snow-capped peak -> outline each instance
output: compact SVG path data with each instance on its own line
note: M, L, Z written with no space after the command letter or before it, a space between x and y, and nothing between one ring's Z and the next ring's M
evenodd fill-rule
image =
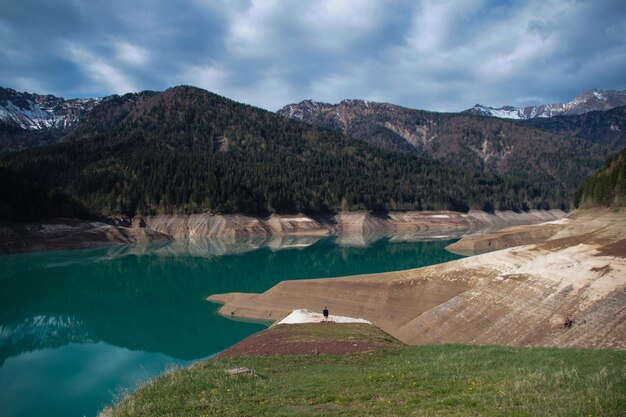
M596 91L594 91L593 94L597 99L602 100L606 100L606 99L603 95Z
M516 119L527 119L541 117L550 117L558 115L580 114L596 110L609 110L616 107L626 106L626 89L622 90L597 90L597 89L577 95L574 99L567 103L545 104L538 106L532 106L520 108L508 106L497 108L477 104L470 109L463 111L467 113L501 118Z
M73 99L67 100L51 95L44 96L16 91L12 89L0 87L0 123L19 127L26 130L59 129L64 129L75 124L89 111L102 100L97 98L83 99Z

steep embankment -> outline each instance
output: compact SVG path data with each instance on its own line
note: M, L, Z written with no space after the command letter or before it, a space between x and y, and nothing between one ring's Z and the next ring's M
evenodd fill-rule
M213 215L209 214L161 216L145 217L144 221L147 228L178 238L198 238L244 236L297 235L302 236L321 236L333 233L350 236L366 236L378 234L420 234L424 236L443 235L474 230L520 224L529 224L560 219L565 213L560 210L549 210L545 211L533 210L528 212L515 213L510 211L498 212L491 214L480 211L472 211L464 213L446 211L438 212L393 212L382 215L378 215L368 212L345 212L333 216L275 215L266 218L237 215Z
M18 223L8 222L0 223L0 254L7 254L56 250L89 248L113 244L146 243L171 240L170 236L144 228L132 228L113 225L95 221L87 221L72 219L56 219L56 220L43 223Z
M317 219L302 215L286 216L275 215L265 218L240 215L228 215L197 214L193 215L151 216L144 219L147 228L167 234L177 239L223 237L266 236L279 236L283 235L300 236L322 236L327 235L334 231L331 217Z
M539 243L543 242L564 228L572 219L565 218L543 223L507 227L502 229L467 235L458 241L445 248L451 252L467 256L524 245Z
M345 246L364 246L384 236L391 236L396 240L420 240L438 236L455 237L478 230L503 227L508 225L537 223L560 218L565 214L561 210L518 212L497 212L493 214L475 211L466 214L455 212L414 212L392 213L380 216L365 212L342 213L335 216L275 215L268 217L256 217L240 215L220 215L204 214L138 217L132 220L115 219L114 225L95 221L84 221L73 219L61 219L45 222L0 222L0 253L17 253L22 252L81 248L121 243L146 243L165 240L180 240L214 238L225 238L229 239L282 237L289 238L316 237L339 234L338 243Z
M595 210L571 214L566 227L544 243L518 247L415 270L320 280L285 281L262 294L245 294L237 293L211 296L208 300L225 304L220 311L225 314L251 318L277 320L297 308L319 309L326 304L336 314L365 318L400 340L411 344L434 343L461 343L601 347L626 349L626 242L626 211Z

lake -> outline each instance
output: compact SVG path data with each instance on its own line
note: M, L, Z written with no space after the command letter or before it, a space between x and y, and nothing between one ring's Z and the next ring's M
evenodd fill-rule
M217 314L218 306L204 300L210 294L230 292L263 292L282 280L329 277L407 269L460 258L444 249L452 240L397 242L392 238L372 239L331 237L320 239L313 238L180 241L160 244L115 246L106 248L0 256L0 416L93 416L119 396L171 367L182 366L207 358L252 334L265 328L263 324L230 320Z

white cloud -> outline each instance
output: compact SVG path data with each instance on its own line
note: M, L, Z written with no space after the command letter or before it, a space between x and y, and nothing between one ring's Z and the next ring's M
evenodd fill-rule
M34 92L43 91L47 91L43 85L42 86L41 80L35 78L29 77L16 77L12 79L11 87L19 91ZM48 93L54 93L54 91L48 91Z
M98 85L105 91L117 94L123 94L130 92L137 91L135 84L127 75L122 72L107 59L98 56L86 49L72 42L67 42L65 49L68 54L68 58L72 60L92 82Z
M20 22L0 18L0 84L11 86L18 80L40 80L41 92L85 94L82 90L104 94L136 91L137 87L162 90L176 84L196 85L233 98L274 110L291 101L313 98L323 101L338 101L344 98L367 98L434 110L461 110L479 102L490 105L535 104L537 100L563 101L588 88L624 88L626 84L626 7L613 0L578 1L536 0L505 2L494 0L435 0L403 1L322 0L312 1L246 0L182 0L177 3L141 0L134 7L124 8L122 0L112 0L107 5L80 0L54 3L54 14L44 20L30 12L37 4L50 5L42 0L4 3L5 15L21 16ZM68 5L77 3L76 11Z
M260 57L272 52L279 46L275 41L280 41L274 37L272 31L277 27L272 21L277 17L279 17L284 10L289 7L289 3L285 3L286 7L282 8L280 0L252 0L248 8L244 12L236 11L227 16L229 26L229 30L225 42L231 53L242 56L253 57Z
M193 66L182 68L180 74L177 79L177 84L186 84L195 86L220 94L225 94L225 90L228 85L228 74L224 69L211 65L206 65L204 66Z
M127 64L135 66L140 66L145 65L149 63L150 57L148 51L142 48L132 44L126 41L119 41L115 43L115 48L116 56L118 60Z
M276 110L288 103L293 102L294 98L292 91L292 86L282 78L278 76L266 75L261 77L259 82L250 87L235 86L228 90L232 93L228 96L238 101L271 110Z
M478 11L483 2L479 0L474 0L461 2L449 0L444 1L428 0L422 0L415 8L413 12L412 26L406 37L406 44L409 48L422 53L441 53L447 51L457 43L466 41L463 39L459 39L456 35L466 24L471 15Z
M232 53L238 56L252 59L268 57L286 59L286 54L303 52L335 54L346 51L354 42L373 35L387 14L385 4L381 2L365 2L353 0L324 0L312 2L287 2L275 0L252 0L247 9L232 8L226 18L229 23L226 45Z
M350 47L353 42L365 37L372 36L386 16L385 4L381 2L365 2L357 0L326 0L306 3L303 12L295 16L299 24L310 43L317 48L333 53L340 52Z
M361 62L358 66L351 67L349 71L338 73L333 73L325 75L314 80L309 87L307 97L320 101L328 101L332 103L338 102L344 99L364 99L372 101L386 101L387 94L390 86L387 77L390 73L390 68L386 65L379 64L370 60L370 61Z

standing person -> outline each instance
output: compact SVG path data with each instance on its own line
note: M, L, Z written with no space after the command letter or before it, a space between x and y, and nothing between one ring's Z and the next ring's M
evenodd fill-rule
M327 321L328 320L329 312L327 307L325 306L323 310L324 321Z

